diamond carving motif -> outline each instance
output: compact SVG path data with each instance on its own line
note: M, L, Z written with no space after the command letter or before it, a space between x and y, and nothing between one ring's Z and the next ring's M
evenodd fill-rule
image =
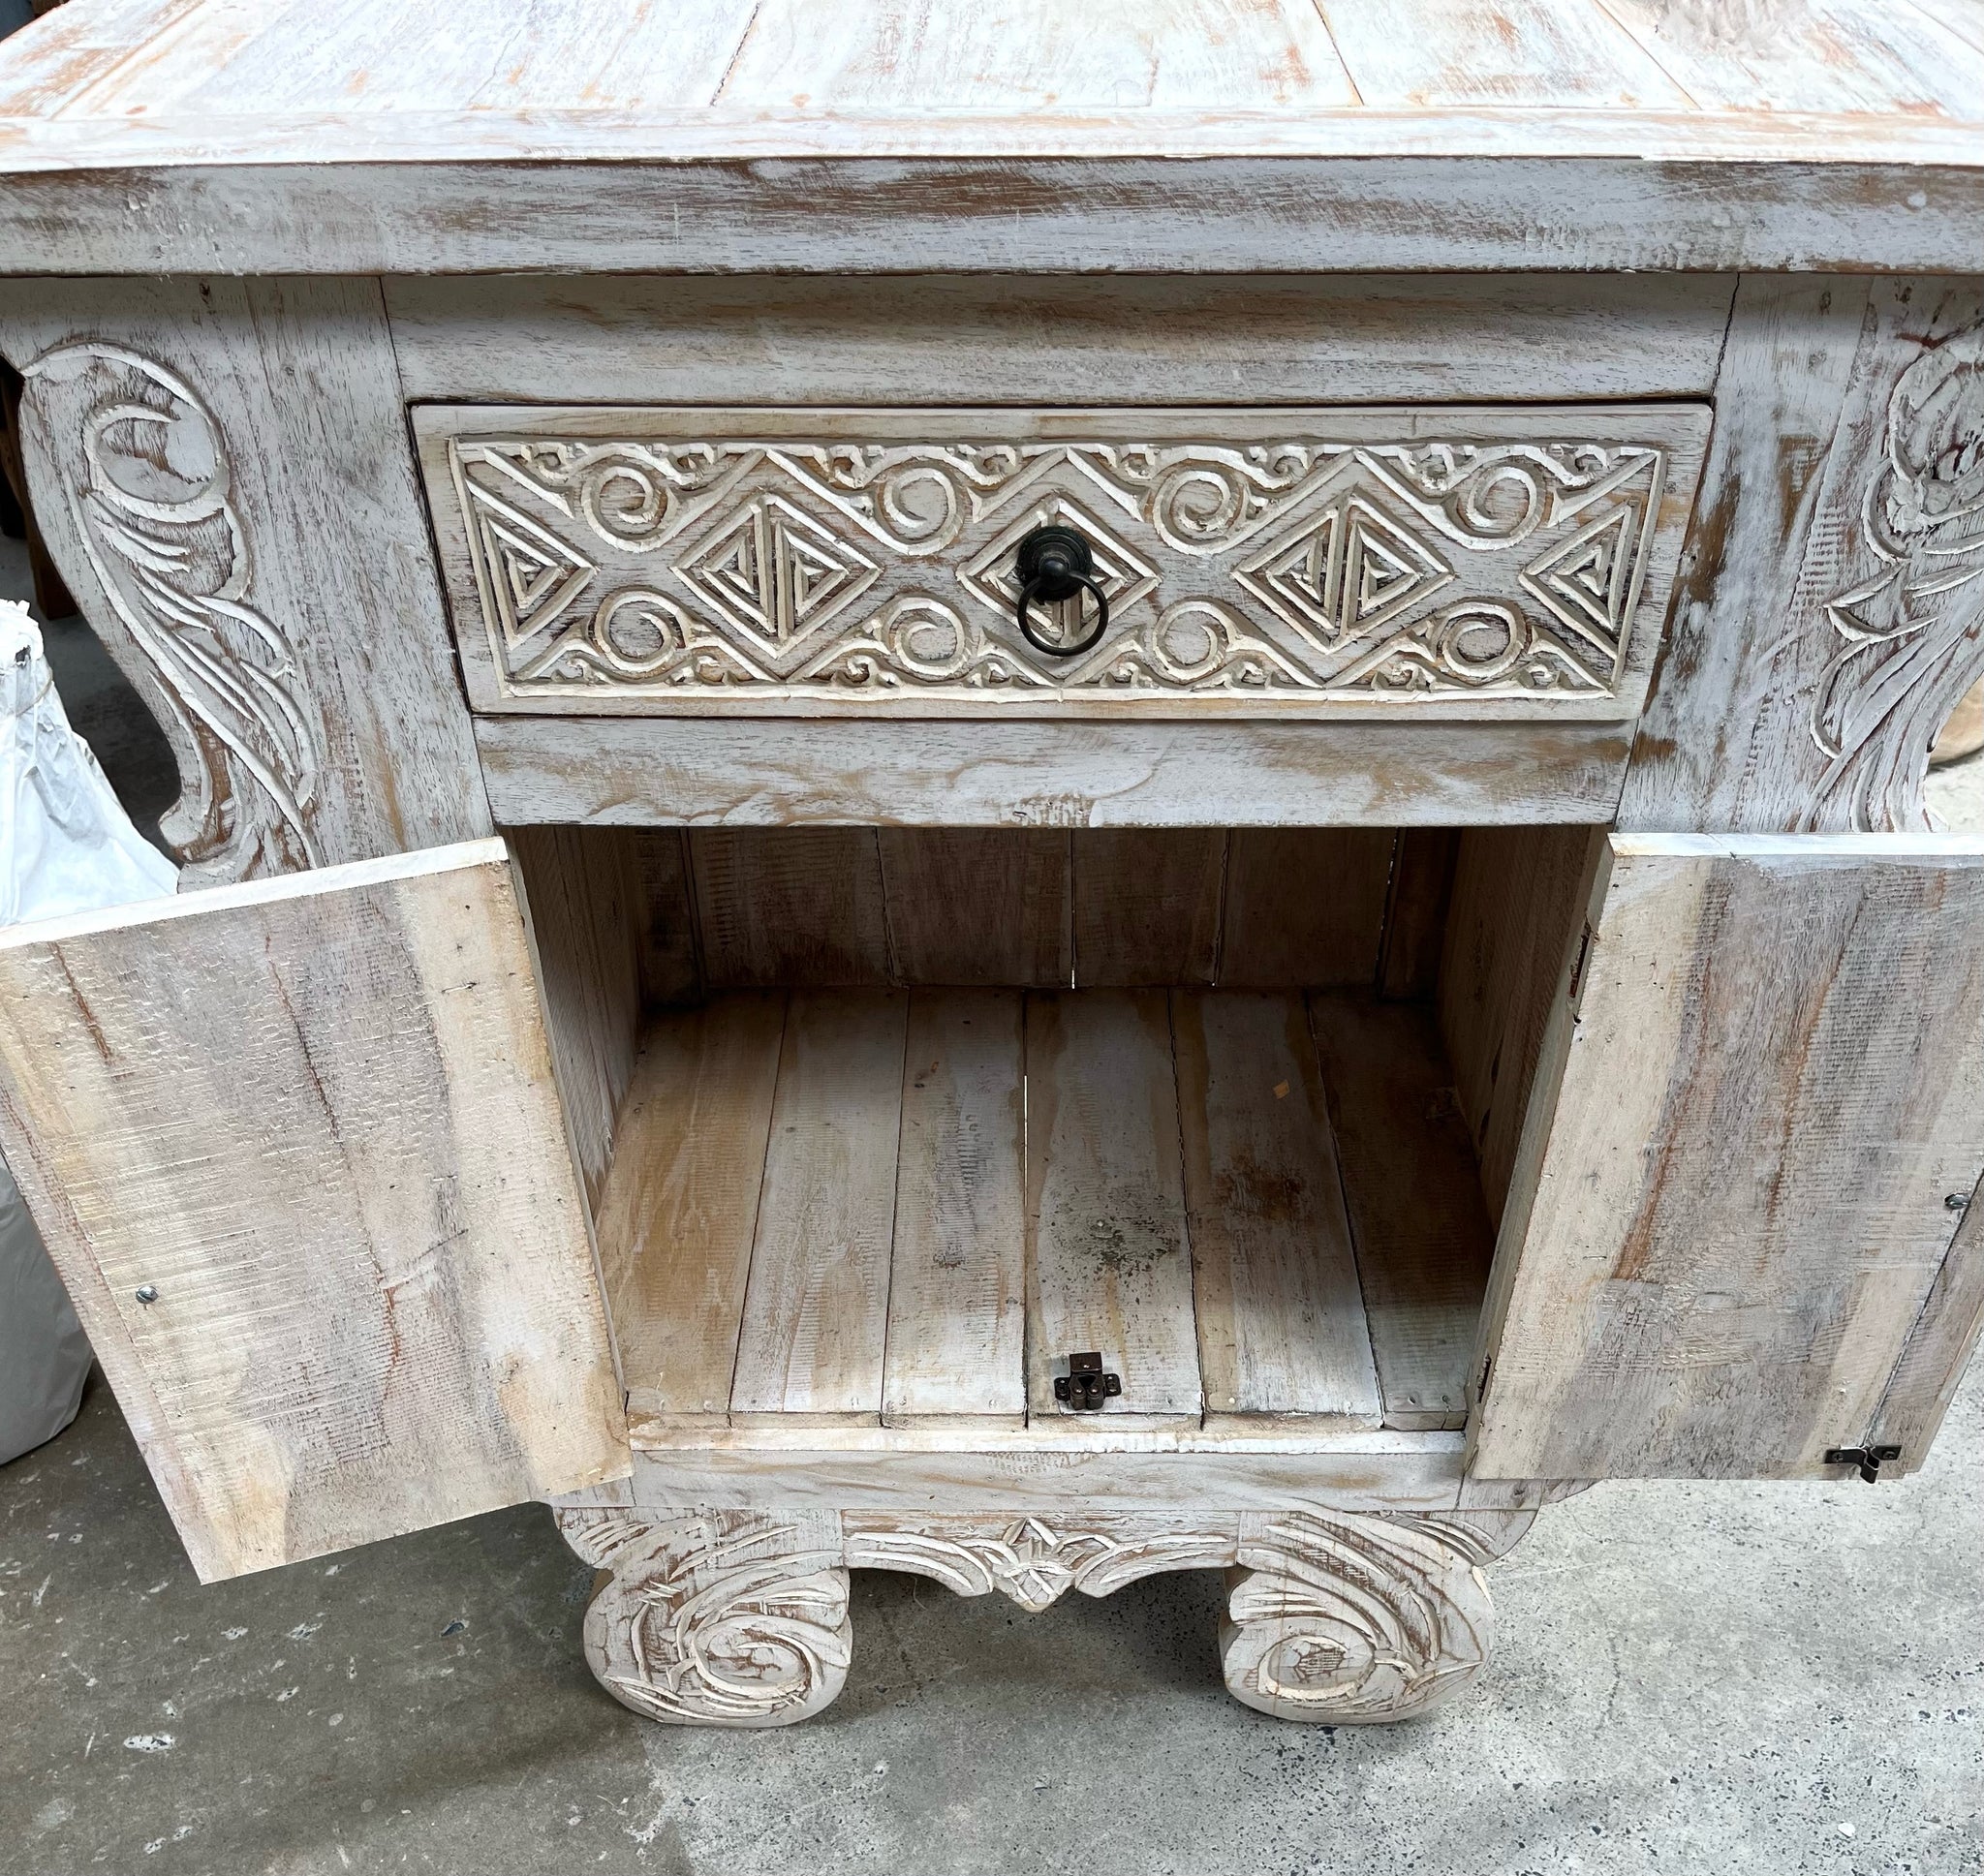
M557 710L565 697L630 712L715 708L822 714L881 703L1025 716L1081 700L1292 712L1422 703L1617 718L1643 692L1703 444L1707 415L1693 408L1451 413L1452 433L1428 436L1424 412L1205 414L1201 435L1109 436L1104 414L882 413L766 423L754 413L454 409L418 412L471 686L480 708ZM1092 542L1110 629L1091 650L1063 661L1029 644L1013 624L1017 542L1048 522L1076 528Z

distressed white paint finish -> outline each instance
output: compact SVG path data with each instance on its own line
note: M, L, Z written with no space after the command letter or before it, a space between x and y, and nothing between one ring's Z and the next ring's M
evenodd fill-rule
M1474 1469L1484 1476L1826 1476L1825 1450L1863 1444L1881 1414L1927 1427L1945 1379L1936 1359L1890 1386L1909 1340L1945 1280L1958 1220L1944 1197L1972 1191L1984 1167L1984 843L1973 837L1612 836L1591 893L1588 943L1566 964L1501 1236L1476 1364L1492 1362L1472 1430Z
M435 405L413 413L465 672L479 710L594 715L1267 716L1398 714L1557 720L1629 716L1644 693L1707 432L1703 407L1522 405L1467 409L816 411ZM1095 600L1036 609L1036 630L1078 642L1095 615L1100 637L1074 657L1043 652L1018 629L1016 547L1031 530L1071 526L1089 541L1108 621Z
M400 851L489 833L491 825L453 661L404 426L400 385L376 281L0 281L0 348L25 376L21 444L39 521L65 583L172 739L185 792L162 824L195 885Z
M930 0L728 0L630 4L604 24L582 0L545 0L523 20L496 0L413 16L388 2L73 0L0 53L0 164L19 178L0 201L0 267L145 272L182 263L187 229L200 229L204 263L238 271L1027 269L1047 250L1074 266L1227 271L1283 267L1961 267L1974 260L1978 108L1963 79L1979 36L1961 0L1933 0L1940 27L1908 0L1745 0L1742 19L1774 26L1787 50L1769 71L1728 49L1727 10L1696 0L1616 9L1599 0L1418 0L1403 14L1371 0L1105 1L1073 20L1052 0L983 12ZM1087 172L1110 158L1107 191Z
M1285 1719L1317 1723L1379 1723L1409 1717L1457 1693L1486 1658L1493 1614L1479 1563L1504 1553L1526 1531L1533 1513L1365 1514L1344 1510L1251 1515L1208 1507L1147 1513L1037 1511L907 1518L861 1510L777 1507L681 1514L654 1507L566 1504L557 1512L561 1530L575 1552L604 1571L585 1618L587 1658L606 1691L637 1712L667 1723L754 1728L789 1724L821 1711L842 1690L852 1654L847 1570L872 1567L923 1575L964 1596L1001 1592L1030 1614L1049 1607L1071 1589L1097 1597L1162 1571L1228 1567L1231 1597L1220 1633L1224 1672L1235 1699Z
M615 1476L628 1465L624 1426L580 1186L566 1139L529 948L505 849L492 841L212 890L0 933L0 1141L202 1580L271 1566Z
M576 279L401 277L383 282L408 396L434 402L512 403L523 395L569 404L836 406L1038 403L1043 385L1075 385L1090 405L1148 405L1158 384L1171 403L1224 404L1242 394L1253 404L1493 402L1516 384L1540 401L1703 397L1714 385L1735 283L1726 277L1679 275L1299 276L1268 271L1243 279L946 275L873 280L593 275Z
M574 821L621 826L902 823L926 826L1115 827L1332 825L1395 828L1401 819L1444 826L1609 821L1617 805L1631 735L1625 725L1597 723L1132 723L852 722L482 718L475 725L493 810L505 825Z

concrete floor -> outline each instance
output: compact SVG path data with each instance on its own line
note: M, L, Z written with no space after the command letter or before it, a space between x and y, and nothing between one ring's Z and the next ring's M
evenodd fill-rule
M360 1871L948 1872L1336 1872L1374 1876L1666 1871L1975 1874L1984 1867L1984 1369L1978 1368L1922 1474L1886 1485L1606 1485L1545 1514L1527 1543L1492 1570L1503 1638L1482 1680L1442 1714L1396 1729L1299 1729L1247 1711L1224 1697L1214 1653L1220 1580L1202 1573L1162 1578L1029 1617L996 1596L967 1603L917 1578L855 1575L855 1666L838 1705L808 1725L765 1735L674 1731L634 1717L599 1692L578 1656L577 1628L591 1578L537 1505L209 1588L198 1586L108 1391L94 1383L76 1426L0 1474L0 1872ZM64 695L130 800L154 815L172 794L160 745L131 716L87 635L58 629L51 645ZM1937 779L1944 818L1984 826L1984 760ZM18 592L18 563L0 541L0 592Z

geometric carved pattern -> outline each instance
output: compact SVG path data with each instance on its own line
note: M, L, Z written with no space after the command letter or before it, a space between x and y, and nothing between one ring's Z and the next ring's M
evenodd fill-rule
M874 700L931 702L1029 715L1082 697L1133 702L1209 694L1277 709L1312 702L1549 704L1560 714L1612 717L1636 704L1697 466L1704 415L1693 408L1456 413L1439 429L1420 412L1264 413L1147 424L1128 440L1110 434L1121 414L877 413L767 420L762 413L428 409L416 414L456 612L478 698L486 707L834 712ZM1030 529L1049 522L1075 527L1091 541L1112 618L1100 642L1068 661L1039 652L1014 628L1014 547Z
M851 1658L847 1570L878 1567L927 1576L965 1596L1001 1592L1028 1611L1043 1610L1071 1588L1098 1597L1160 1571L1226 1568L1230 1600L1219 1636L1223 1673L1235 1699L1283 1718L1330 1724L1386 1722L1422 1712L1465 1686L1488 1657L1494 1613L1479 1565L1508 1550L1530 1526L1534 1512L1360 1513L1093 1512L913 1517L878 1512L675 1512L566 1506L556 1513L565 1537L583 1557L613 1574L596 1592L584 1624L587 1657L607 1691L637 1711L667 1722L739 1726L785 1725L822 1709L844 1685Z
M1928 347L1901 373L1889 397L1883 461L1862 499L1862 544L1876 570L1831 596L1823 609L1839 643L1817 690L1812 720L1812 736L1827 762L1804 819L1806 828L1841 825L1873 832L1921 823L1919 804L1930 747L1955 706L1984 670L1984 323Z
M313 824L325 756L325 730L300 682L294 650L282 628L250 603L254 562L232 493L232 467L218 424L196 391L165 366L125 349L86 340L54 347L25 367L24 418L43 437L66 480L79 542L114 616L135 645L180 758L182 793L160 828L183 863L182 889L294 871L323 862Z

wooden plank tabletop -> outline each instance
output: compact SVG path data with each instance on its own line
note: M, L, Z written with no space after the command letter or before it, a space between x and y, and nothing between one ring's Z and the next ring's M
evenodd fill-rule
M839 170L738 175L770 160L985 165L968 185L946 171L925 204L939 223L1028 218L1061 161L1270 161L1326 167L1300 178L1309 194L1355 196L1372 256L1352 250L1330 265L1806 265L1957 263L1974 231L1984 155L1984 0L537 0L525 11L505 0L71 0L0 46L0 173L70 182L25 191L0 212L0 270L24 271L60 251L72 272L172 259L225 268L432 268L785 265L1027 265L1025 258L922 240L887 186L852 200ZM1378 158L1503 171L1465 226L1393 228L1373 208L1417 177L1343 170ZM1063 220L1060 246L1035 266L1132 265L1124 236ZM1609 173L1614 202L1579 169L1527 172L1534 163L1675 166L1668 179ZM767 253L769 206L792 181L805 185L812 227L787 227ZM1655 185L1690 181L1704 165L1750 171L1726 202ZM495 179L490 169L575 165L599 173ZM685 190L682 167L726 169L726 190ZM1146 177L1112 173L1107 192L1135 208ZM887 222L898 226L880 253L846 242ZM1806 174L1882 176L1879 189L1814 182ZM326 196L322 169L367 171ZM1216 241L1198 266L1239 265Z

